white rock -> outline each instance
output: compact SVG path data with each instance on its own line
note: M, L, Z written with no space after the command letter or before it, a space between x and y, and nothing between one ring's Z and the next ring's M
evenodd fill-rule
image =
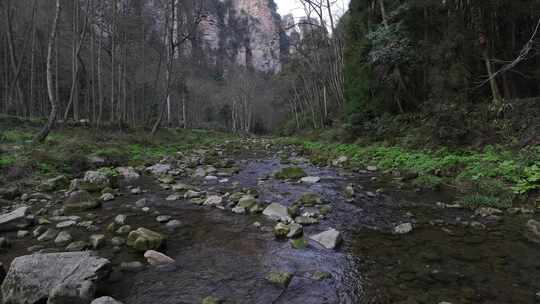
M176 261L162 253L153 250L149 250L144 253L144 256L149 264L152 265L160 265L173 263Z
M91 302L91 304L123 304L122 302L118 301L111 297L105 296L106 297L101 297L96 299Z
M110 193L107 193L103 194L100 198L101 200L106 202L107 201L111 201L115 199L113 198L115 198L113 194Z
M149 172L150 172L155 175L161 175L166 174L170 169L171 171L171 165L167 164L156 164L145 169Z
M115 217L114 222L119 225L125 225L125 224L127 220L127 216L122 214L120 214Z
M58 223L56 226L56 228L61 229L70 227L76 225L77 223L78 222L74 221L69 220L71 221L66 221Z
M180 195L176 194L173 194L169 195L166 199L166 201L176 201L180 199Z
M396 234L405 234L410 233L413 229L413 227L411 223L404 223L395 227L393 231Z
M321 179L320 177L316 176L309 176L301 178L301 182L309 184L313 184L318 183Z
M288 213L288 211L287 207L277 203L271 203L269 206L264 209L263 214L273 220L277 221L288 222L292 220Z
M332 228L328 230L312 236L311 235L310 239L318 243L324 247L328 249L334 249L338 246L341 241L341 236L340 232Z
M215 206L219 205L223 202L223 198L221 196L215 195L211 195L213 196L210 196L205 200L204 205L209 206Z

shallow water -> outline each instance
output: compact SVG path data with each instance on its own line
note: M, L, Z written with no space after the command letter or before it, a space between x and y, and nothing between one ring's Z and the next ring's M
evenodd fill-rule
M200 303L204 297L215 296L229 303L438 303L444 301L455 303L535 303L540 286L540 248L523 237L523 228L528 216L505 216L503 222L487 226L485 231L459 225L460 221L471 217L465 210L442 210L433 206L436 200L446 200L448 196L397 191L385 191L372 197L366 191L374 192L378 185L373 182L371 173L353 174L331 168L320 168L307 164L300 165L311 175L323 177L321 182L314 185L284 182L270 178L259 183L259 178L267 177L282 167L278 157L257 155L240 164L241 171L233 176L227 184L201 184L199 188L217 193L225 193L234 181L240 182L241 187L257 189L260 201L290 204L306 192L318 192L332 208L331 214L317 225L304 227L304 234L308 236L332 227L343 232L344 242L338 250L325 250L312 243L307 249L296 250L286 241L276 241L271 230L274 224L260 215L235 215L229 211L197 206L186 201L168 202L164 199L172 192L161 189L152 177L143 177L138 183L147 193L140 195L126 194L109 203L97 212L97 221L103 228L118 214L128 214L128 222L133 228L144 227L167 234L167 246L162 251L176 260L176 264L163 267L149 267L136 274L115 272L100 290L100 294L111 295L127 303ZM141 254L125 249L120 253L113 253L109 245L99 254L111 259L115 266L126 261L143 260ZM263 278L272 270L291 272L294 276L288 288L284 289L271 285ZM0 256L0 261L8 264L14 256L26 254L26 248L35 242L15 239L13 249ZM173 233L154 220L156 214L165 214L181 221L183 225ZM347 203L342 195L344 187L351 182L365 187L354 202ZM410 235L396 236L389 233L394 226L404 222L414 222L415 229ZM146 196L154 214L145 214L126 205ZM318 271L329 272L331 277L321 281L314 280L311 275ZM71 231L76 239L83 239L86 232L74 227ZM263 230L254 226L256 220L264 226ZM192 179L184 179L187 184L195 184Z

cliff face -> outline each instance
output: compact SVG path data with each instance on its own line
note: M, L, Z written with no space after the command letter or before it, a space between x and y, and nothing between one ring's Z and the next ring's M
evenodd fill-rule
M231 65L239 65L249 67L261 72L274 73L279 72L281 68L280 47L281 22L276 10L273 0L211 0L206 7L207 11L204 15L199 26L198 37L192 41L192 55L203 56L206 63L215 65L221 71Z

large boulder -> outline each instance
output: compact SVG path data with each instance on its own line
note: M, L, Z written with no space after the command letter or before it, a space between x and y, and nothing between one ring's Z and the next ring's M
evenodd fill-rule
M138 228L138 229L130 232L127 241L127 245L135 249L135 250L144 252L148 250L156 250L160 248L163 244L166 238L161 234L145 228Z
M289 215L287 207L277 203L273 203L264 209L263 214L270 218L270 219L278 221L287 222L291 221L291 217Z
M69 253L60 253L38 254L23 256L14 259L1 288L4 303L15 304L26 304L43 303L48 300L47 304L59 303L88 304L93 297L96 283L105 277L110 271L110 264L109 260L97 257L88 252L73 252Z
M29 207L25 206L22 206L9 213L3 214L0 215L0 232L12 231L27 227L30 223L30 220L28 220L27 216L29 212Z
M72 192L66 201L64 205L65 211L70 212L75 212L86 211L90 210L95 209L101 206L101 202L96 199L85 190L81 190Z
M106 188L111 186L111 182L109 178L105 172L99 171L87 171L84 176L84 177L79 186L81 189L86 190L92 192L98 192Z

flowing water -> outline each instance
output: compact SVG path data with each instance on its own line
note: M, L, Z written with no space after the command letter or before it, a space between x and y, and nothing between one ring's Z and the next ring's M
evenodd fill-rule
M318 193L333 209L329 216L318 224L304 227L304 235L308 236L333 227L342 232L344 241L338 250L325 250L312 243L305 249L293 249L289 242L275 240L271 229L275 223L260 215L236 215L227 210L197 206L184 200L172 202L164 200L172 191L162 189L153 177L142 177L137 184L148 192L137 196L127 194L105 205L98 213L98 222L105 226L118 214L126 214L131 227L144 227L168 234L167 247L162 251L176 260L176 264L159 267L148 267L137 273L114 272L99 293L113 296L129 304L156 303L172 304L199 303L207 296L214 296L228 303L441 303L536 303L540 289L540 248L523 237L523 225L531 215L504 216L499 222L486 222L487 229L477 229L462 225L464 221L470 221L471 213L464 210L437 208L434 202L449 199L441 194L423 194L390 190L376 193L372 173L351 173L328 167L322 168L305 163L301 165L309 175L321 177L321 181L313 185L285 182L267 177L284 166L278 157L263 153L238 162L241 171L224 184L200 184L201 188L218 194L231 190L231 182L239 182L243 188L257 189L260 201L289 205L306 192ZM143 261L142 256L127 249L115 254L109 247L99 252L117 265L126 261ZM293 279L287 288L276 287L265 280L267 273L274 270L293 273ZM158 214L165 214L181 221L183 225L174 231L168 231L153 219ZM0 258L7 265L14 256L24 254L29 241L16 240L12 250ZM411 234L395 235L390 232L394 226L409 221L416 227ZM154 214L149 215L130 207L139 198L146 197ZM349 182L357 185L357 199L347 203L342 191ZM330 273L330 278L316 280L313 275L320 271ZM194 180L186 179L182 182L193 184ZM262 223L262 227L255 227L254 222ZM75 239L81 233L74 230Z

